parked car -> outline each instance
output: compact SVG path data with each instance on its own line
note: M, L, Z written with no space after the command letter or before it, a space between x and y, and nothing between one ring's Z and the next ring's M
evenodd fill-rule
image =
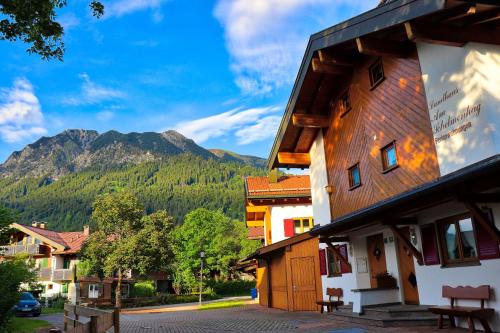
M41 305L37 299L29 292L23 292L18 303L14 307L14 309L16 316L22 316L31 314L34 317L38 317L41 313Z

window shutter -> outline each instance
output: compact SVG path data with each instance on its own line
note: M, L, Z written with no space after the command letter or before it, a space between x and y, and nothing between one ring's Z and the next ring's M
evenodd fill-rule
M424 261L425 265L435 265L440 264L439 254L438 251L436 239L435 229L433 224L429 224L421 227L421 232L422 246Z
M338 250L340 254L345 260L347 262L348 262L347 245L345 244L338 246ZM341 274L342 273L350 273L351 271L350 266L346 263L341 260L340 263Z
M285 219L284 222L284 236L287 237L292 237L295 235L294 228L294 223L293 219Z
M479 259L483 260L500 258L500 253L498 244L482 226L480 223L474 222L474 225L476 233L476 237L478 249L478 255ZM491 211L487 211L485 215L487 215L490 219L492 221Z
M323 275L327 275L326 258L326 253L325 249L320 249L319 252L320 270L320 274Z

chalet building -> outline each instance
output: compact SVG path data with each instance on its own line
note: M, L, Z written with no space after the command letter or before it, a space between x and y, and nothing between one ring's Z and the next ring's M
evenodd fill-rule
M316 300L322 293L320 277L320 262L318 256L318 239L308 233L314 226L313 211L311 201L311 185L308 175L293 176L289 175L280 177L275 170L270 173L269 177L246 177L245 182L246 210L246 221L249 232L249 238L255 238L258 234L264 246L248 259L258 258L256 273L260 305L292 311L317 310Z
M489 285L496 296L486 300L485 307L495 309L495 314L487 320L494 330L500 331L500 250L500 131L500 3L492 1L423 0L395 0L311 36L268 161L268 168L309 168L314 228L309 234L320 242L319 260L323 298L327 287L342 288L344 302L352 305L353 315L361 314L370 306L392 303L430 305L448 305L450 300L442 297L442 286ZM267 265L265 254L278 253L272 243L255 255L261 267ZM479 306L479 301L459 300L460 305ZM276 275L271 266L268 274L273 280ZM286 266L287 274L296 268ZM290 274L278 278L290 280ZM457 319L460 325L468 325L461 319ZM317 270L311 261L310 270Z
M110 304L113 300L112 293L114 293L116 282L116 278L106 278L102 280L95 277L76 277L76 267L79 261L78 255L85 241L89 235L89 227L85 226L83 231L75 232L57 232L46 229L45 223L36 222L29 226L15 223L11 225L13 232L10 237L10 244L0 247L0 259L25 254L34 259L38 277L38 281L43 287L40 296L50 298L61 296L67 298L74 303L89 303ZM126 298L130 292L130 286L133 282L129 275L123 282L122 295Z

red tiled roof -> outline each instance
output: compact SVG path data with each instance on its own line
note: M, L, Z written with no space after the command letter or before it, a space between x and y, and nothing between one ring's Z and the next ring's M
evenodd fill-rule
M25 225L22 226L28 229L33 232L49 239L65 247L64 251L58 253L70 254L74 254L78 252L81 248L84 242L87 238L83 231L79 232L58 232L42 228Z
M248 230L248 238L251 239L259 239L264 237L264 227L249 227Z
M310 179L308 175L298 175L296 176L281 176L276 183L269 182L269 178L267 176L247 177L246 180L246 194L248 198L257 197L267 197L271 196L276 197L285 196L289 197L294 195L302 197L311 195Z

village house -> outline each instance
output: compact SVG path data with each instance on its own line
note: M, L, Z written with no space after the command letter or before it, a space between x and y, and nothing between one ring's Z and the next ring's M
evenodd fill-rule
M76 268L79 262L78 255L90 231L88 226L84 227L83 231L73 232L59 232L48 230L45 223L34 222L31 226L15 223L11 225L12 232L9 245L0 246L0 259L24 254L33 259L38 276L37 282L42 285L41 297L49 298L62 297L67 298L74 303L111 303L113 299L112 295L116 282L114 278L106 278L101 281L96 277L78 277ZM128 278L124 281L122 291L125 298L129 295L132 280Z
M311 36L268 161L269 170L280 168L309 168L314 227L308 234L294 237L313 237L319 241L319 270L312 260L308 268L322 277L308 283L322 290L320 298L325 298L326 288L342 288L344 302L350 305L349 310L336 313L339 318L358 317L372 306L390 304L423 305L445 305L450 303L442 294L443 286L490 286L485 296L485 307L494 309L494 314L487 321L494 330L500 330L500 253L499 249L500 233L500 131L500 5L488 1L428 0L395 0ZM288 243L281 247L272 244L259 250L254 256L271 277L270 283L262 286L265 295L272 295L265 305L293 310L295 296L307 289L302 279L294 280L294 266L275 271L272 261L291 250ZM276 288L289 292L279 307L274 302L273 279L277 275L293 289ZM459 300L460 305L479 306L479 300ZM471 325L461 318L456 318L461 326ZM417 319L408 322L418 325L426 322L426 317L419 323ZM427 311L421 307L412 307L412 311Z

